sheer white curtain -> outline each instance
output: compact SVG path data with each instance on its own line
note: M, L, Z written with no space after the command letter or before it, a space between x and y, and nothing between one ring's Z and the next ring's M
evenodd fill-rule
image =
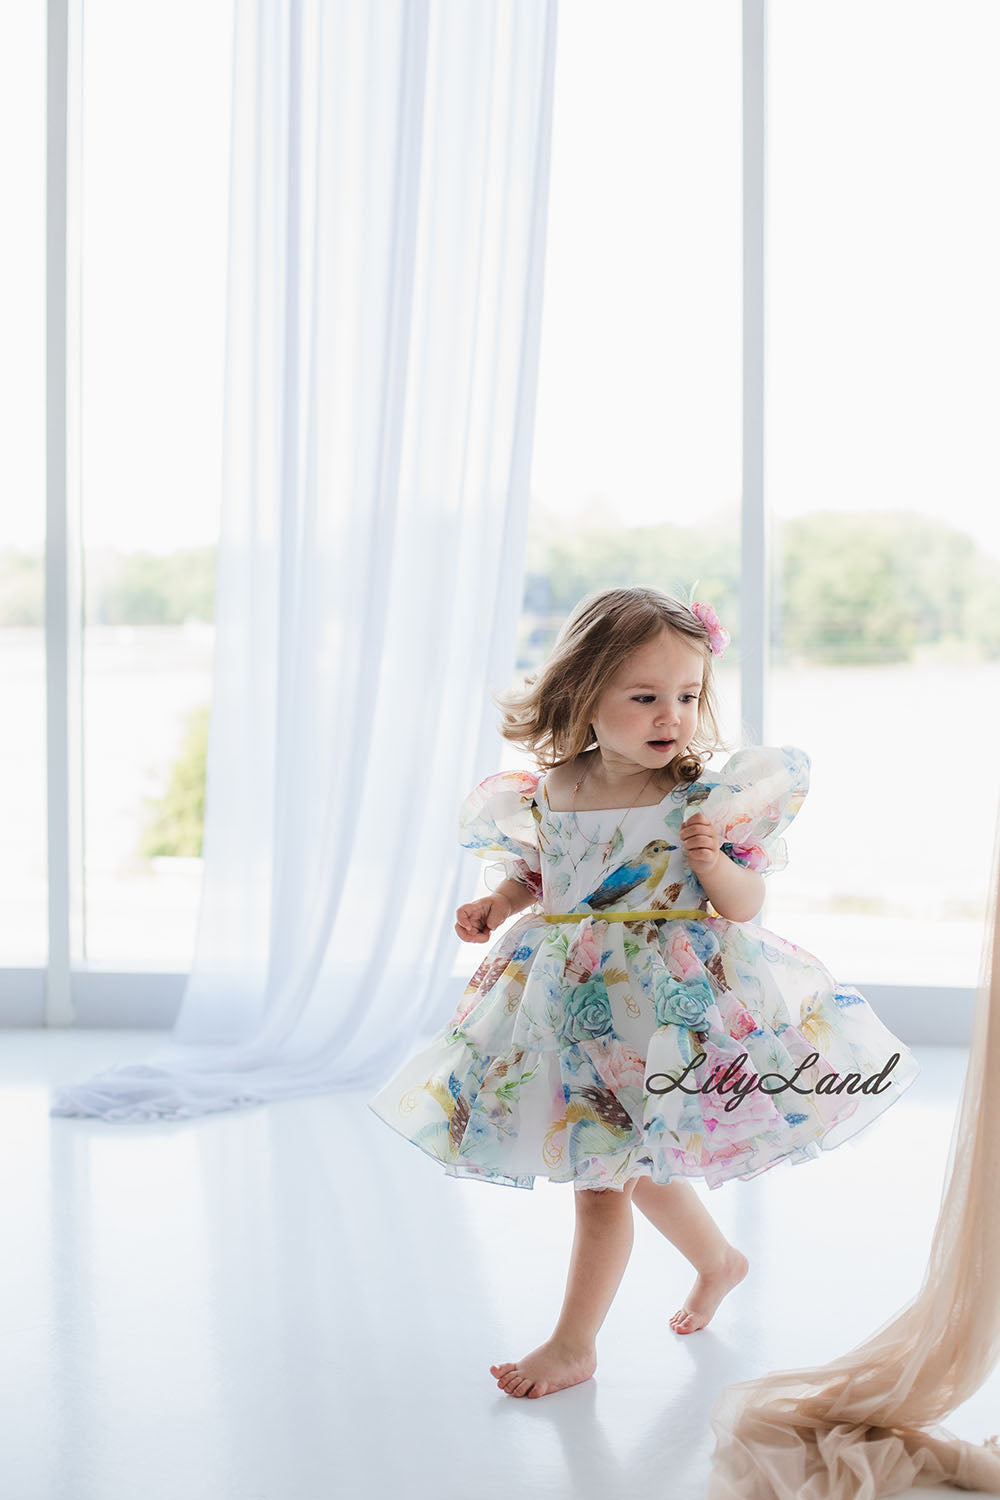
M440 1009L456 946L453 918L462 868L456 821L459 800L496 759L495 710L488 695L511 680L517 634L539 343L556 32L556 0L237 0L234 51L224 465L204 847L204 882L194 964L170 1047L54 1091L50 1113L134 1120L189 1116L275 1098L374 1085Z

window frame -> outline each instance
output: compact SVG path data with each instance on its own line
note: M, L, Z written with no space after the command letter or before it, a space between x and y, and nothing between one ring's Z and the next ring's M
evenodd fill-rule
M189 975L187 971L90 962L83 958L84 898L82 775L82 573L79 467L79 411L69 409L70 359L80 357L79 246L71 239L79 193L79 130L69 128L79 117L82 74L82 0L47 0L46 69L46 433L45 640L47 728L46 759L49 957L44 966L0 968L0 1019L4 1025L171 1027L176 1017ZM742 156L742 472L740 569L742 650L740 669L741 715L749 735L766 743L770 605L768 582L771 552L763 481L766 0L741 0ZM858 979L858 986L872 1001L886 1025L907 1042L969 1045L976 989L870 984Z

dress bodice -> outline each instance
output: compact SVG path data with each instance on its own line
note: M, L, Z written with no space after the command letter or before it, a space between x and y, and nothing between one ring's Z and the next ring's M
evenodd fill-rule
M788 864L783 833L801 806L809 785L809 756L796 746L756 746L736 751L717 772L706 770L696 781L674 789L656 804L631 808L556 812L548 806L542 773L522 768L495 773L478 784L466 798L459 811L459 843L490 862L487 883L491 891L508 875L527 885L545 911L566 913L574 910L643 909L657 906L708 907L704 889L689 865L679 826L693 810L703 813L714 826L723 852L736 863L766 875Z
M542 909L562 913L590 909L596 912L662 907L707 907L706 893L689 865L678 829L689 813L689 787L675 789L657 803L628 808L555 811L550 807L543 778L534 797L542 881Z

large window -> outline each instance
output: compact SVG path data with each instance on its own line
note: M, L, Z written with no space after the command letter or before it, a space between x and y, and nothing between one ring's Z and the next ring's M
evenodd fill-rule
M200 886L203 795L213 640L214 567L220 505L232 4L180 0L165 10L124 0L87 0L83 32L81 105L80 168L80 389L68 395L80 403L80 482L85 612L83 651L84 957L165 969L190 967Z
M3 414L0 459L0 692L3 698L3 732L0 736L0 825L3 829L3 856L0 860L0 964L42 964L47 954L47 886L46 869L44 596L45 468L45 116L46 80L44 4L24 4L5 8L0 51L0 175L4 184L5 231L0 237L0 406Z
M1000 373L993 352L1000 338L1000 213L990 186L1000 132L1000 102L992 79L1000 46L1000 11L979 0L947 8L885 0L831 7L814 0L772 0L766 5L764 175L764 476L768 655L759 665L739 618L748 583L741 570L742 456L741 353L741 5L673 6L643 0L614 8L582 0L560 10L542 348L519 676L535 667L581 593L615 583L652 583L674 592L696 580L734 636L720 671L726 739L741 741L739 658L763 674L764 742L798 744L812 756L812 791L788 833L789 867L768 884L762 921L820 955L845 982L973 987L977 977L1000 769L992 750L1000 724L1000 460L994 440ZM504 767L528 763L506 746Z
M763 196L744 184L742 3L690 6L655 0L572 0L559 13L544 309L518 675L533 670L581 594L609 584L647 582L712 601L734 640L719 669L724 737L741 743L751 674L764 683L763 740L801 745L813 758L813 789L789 833L790 867L769 885L763 920L823 956L840 977L857 983L975 985L1000 775L994 746L1000 698L1000 463L992 439L998 388L1000 214L991 187L1000 119L993 64L1000 51L1000 12L984 0L915 6L900 0L767 0ZM79 795L82 960L163 970L190 965L198 902L221 459L233 0L158 8L112 0L69 0L78 38L70 126L69 484L80 505L80 658L81 760L68 779ZM12 7L0 51L0 144L13 231L0 244L5 428L0 556L0 683L5 694L1 964L45 963L47 930L45 615L46 6ZM763 426L741 401L748 299L741 223L747 191L765 217ZM756 651L747 579L758 540L764 544L768 651ZM744 496L744 455L761 439L765 527Z
M80 532L69 526L67 565L79 580L82 617L69 618L83 677L69 680L70 698L81 705L79 756L70 768L71 822L84 836L70 851L72 887L83 895L74 959L183 971L192 961L201 872L202 798L212 650L215 553L219 516L226 271L232 0L205 6L183 0L166 10L114 0L71 0L67 147L51 142L55 178L64 166L67 186L67 489ZM46 616L46 5L11 6L4 14L0 67L0 144L9 228L0 242L2 449L2 528L0 532L0 679L5 705L0 784L5 856L0 867L0 963L45 964L48 940Z
M885 984L974 985L977 977L1000 778L1000 457L995 438L1000 395L1000 207L993 189L1000 129L995 60L1000 56L1000 10L980 0L949 5L773 0L768 4L765 493L772 516L773 668L769 681L770 735L803 744L813 756L813 791L790 838L792 857L774 892L774 904L795 940L825 956L840 973Z
M547 248L527 559L517 683L545 657L563 620L584 593L609 586L649 584L683 596L697 582L695 597L712 602L733 638L716 671L723 737L736 748L740 742L740 286L740 5L685 6L640 0L609 8L603 0L576 0L560 9L555 73ZM532 763L519 749L505 744L498 770ZM471 949L462 944L454 972L469 972Z

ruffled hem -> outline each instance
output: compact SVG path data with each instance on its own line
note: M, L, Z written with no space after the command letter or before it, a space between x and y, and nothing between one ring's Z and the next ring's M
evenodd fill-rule
M901 1043L896 1044L900 1066L881 1093L828 1094L822 1107L800 1107L783 1114L765 1100L759 1129L717 1128L716 1144L711 1145L713 1112L697 1093L698 1105L674 1103L666 1107L652 1104L642 1076L646 1065L617 1042L576 1044L558 1051L515 1049L485 1058L455 1032L424 1049L368 1104L376 1115L442 1165L448 1176L532 1189L536 1177L574 1185L574 1189L622 1189L631 1177L648 1176L659 1184L682 1178L702 1180L712 1190L731 1180L748 1181L783 1163L800 1164L842 1144L853 1144L919 1076L919 1064ZM669 1025L655 1032L649 1052L676 1048L681 1027ZM821 1061L811 1070L817 1078L834 1071ZM796 1029L788 1027L803 1048L812 1045Z

